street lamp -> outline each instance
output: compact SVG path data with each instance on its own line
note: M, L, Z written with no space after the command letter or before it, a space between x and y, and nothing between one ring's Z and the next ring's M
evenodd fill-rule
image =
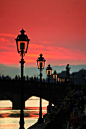
M24 105L24 101L23 94L24 90L23 83L23 69L25 61L24 61L23 57L25 54L26 53L27 53L28 46L30 39L28 39L27 35L23 34L26 32L22 29L20 32L22 33L16 37L18 38L14 39L16 40L17 50L19 54L20 52L21 59L20 64L21 62L21 106L20 119L20 129L24 129L24 111L23 113Z
M47 75L48 76L50 77L52 73L52 69L50 65L50 63L46 69Z
M39 74L40 78L40 104L39 117L38 122L39 124L43 123L42 112L42 97L41 99L42 93L41 85L42 81L42 69L44 69L45 61L46 61L41 53L37 60L37 64L38 68L40 71L40 76Z
M53 74L53 78L56 82L57 80L57 74L56 69Z
M56 69L53 74L53 78L56 82L57 80L57 74ZM56 105L56 84L55 86L55 107Z
M46 69L47 74L49 83L50 84L50 78L50 77L52 73L52 69L50 65L50 63ZM50 105L51 107L50 100L50 85L49 86L49 114L50 112Z

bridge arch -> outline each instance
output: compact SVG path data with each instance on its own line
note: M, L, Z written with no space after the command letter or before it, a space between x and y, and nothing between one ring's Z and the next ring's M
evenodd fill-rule
M40 98L36 96L32 96L27 100L25 102L25 109L27 109L32 108L32 109L36 107L37 108L39 109L40 103ZM47 107L49 102L47 100L43 99L42 100L42 107L48 108Z
M0 107L3 108L10 108L11 110L12 106L12 101L11 97L8 96L5 92L1 92L0 95Z
M0 92L5 94L7 97L8 98L11 100L13 105L12 104L13 109L20 109L21 105L21 81L17 80L1 80L0 83ZM56 94L56 100L57 102L59 98L60 100L63 99L64 95L65 97L65 94L69 93L69 92L71 89L70 85L62 85L50 83L42 82L41 85L42 92L41 97L46 100L49 101L49 88L50 90L50 100L54 105L55 101L55 92ZM24 101L23 99L24 106L25 108L25 101L32 96L35 96L40 97L40 82L32 81L24 81Z

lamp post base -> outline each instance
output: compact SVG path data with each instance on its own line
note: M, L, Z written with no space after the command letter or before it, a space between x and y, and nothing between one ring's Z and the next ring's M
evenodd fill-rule
M21 125L19 121L20 126L19 129L25 129L24 126L23 121L22 121Z
M39 117L37 124L38 123L39 124L43 123L43 118Z
M23 126L22 128L18 128L21 129L25 129Z

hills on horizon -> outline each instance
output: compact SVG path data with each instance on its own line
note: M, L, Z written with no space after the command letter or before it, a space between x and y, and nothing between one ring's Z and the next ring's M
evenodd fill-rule
M16 77L15 76L15 75L19 75L20 77L21 73L21 67L19 66L20 67L15 67L7 66L3 64L0 64L0 75L4 75L4 76L8 75L12 78ZM27 76L28 74L28 77L34 76L32 77L37 76L35 77L39 76L39 72L40 73L37 67L29 67L25 65L24 70L24 75ZM70 69L70 73L77 72L82 69L85 69L86 71L86 65L70 65L68 66L72 69ZM64 65L60 66L51 66L53 70L52 69L52 74L55 69L57 73L57 74L63 72L61 71L66 71L66 66ZM46 67L47 67L46 65L42 72L43 76L43 78L46 78L47 76L46 71Z

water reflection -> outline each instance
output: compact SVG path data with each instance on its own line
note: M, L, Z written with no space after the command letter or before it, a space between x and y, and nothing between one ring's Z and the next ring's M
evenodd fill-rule
M19 118L15 119L17 118L3 118L5 119L1 118L0 119L0 129L7 129L5 128L10 129L18 129L19 127L19 123L18 125L19 121Z
M0 129L19 129L20 112L20 110L11 110L12 108L12 103L9 102L11 101L6 101L6 105L5 106L5 101L3 102L0 101ZM30 99L25 102L25 107L24 114L25 118L24 116L25 126L24 124L25 129L26 129L32 125L37 122L39 115L39 98L37 97L31 97ZM48 101L42 100L42 103L43 115L46 114L47 110L45 109L47 109ZM10 104L10 108L9 106Z

